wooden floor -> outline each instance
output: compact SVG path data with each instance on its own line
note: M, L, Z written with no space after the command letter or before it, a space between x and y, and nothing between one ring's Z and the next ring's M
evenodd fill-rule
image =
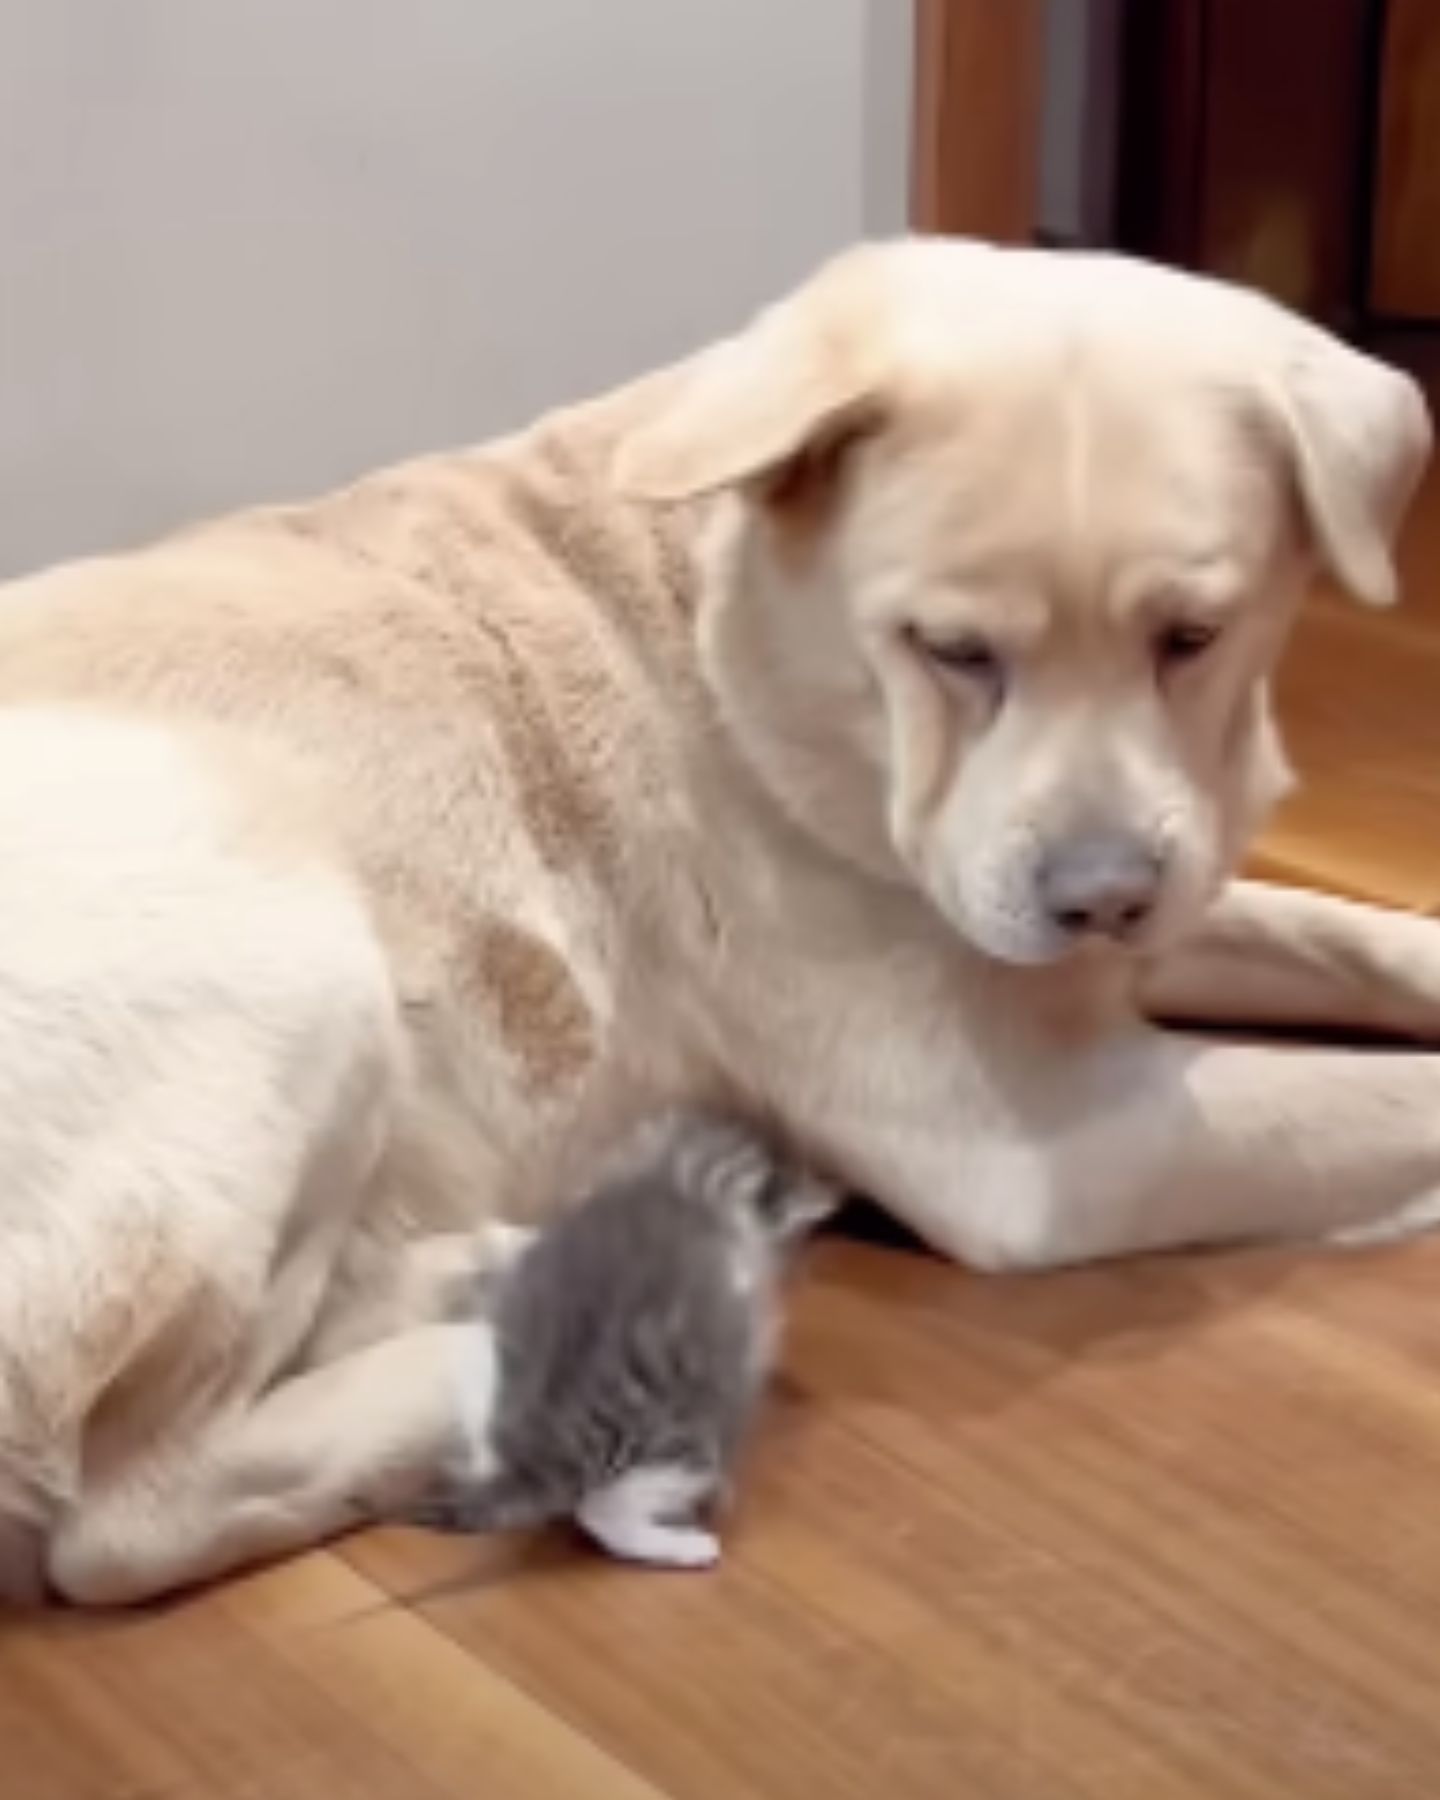
M822 1246L800 1296L783 1384L757 1448L725 1567L702 1578L628 1573L557 1541L466 1546L404 1533L377 1534L163 1611L106 1621L52 1618L0 1634L0 1795L10 1800L714 1800L970 1800L1273 1800L1423 1800L1440 1794L1440 1243L1340 1260L1275 1252L1172 1259L1042 1279L973 1280L907 1249L834 1241ZM1316 607L1284 686L1298 757L1315 782L1268 840L1271 870L1424 909L1440 909L1440 483L1409 542L1413 604L1393 620Z

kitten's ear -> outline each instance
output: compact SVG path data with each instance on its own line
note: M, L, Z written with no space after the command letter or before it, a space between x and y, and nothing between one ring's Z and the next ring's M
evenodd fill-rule
M786 1244L796 1242L810 1233L839 1209L841 1197L838 1191L814 1175L788 1173L776 1182L771 1193L768 1214L779 1242Z

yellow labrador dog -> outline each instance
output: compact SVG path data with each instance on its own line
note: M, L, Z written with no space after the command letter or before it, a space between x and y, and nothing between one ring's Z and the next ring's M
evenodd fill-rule
M131 1601L303 1546L406 1499L462 1442L469 1286L514 1243L503 1224L571 1178L633 1113L683 1098L760 1102L810 1151L951 1255L983 1268L1032 1267L1203 1240L1365 1229L1424 1211L1440 1185L1440 1056L1226 1045L1153 1029L1147 1016L1366 1027L1440 1038L1440 926L1226 881L1247 838L1284 783L1267 682L1303 589L1319 568L1372 604L1392 599L1391 539L1429 448L1425 410L1409 381L1246 292L1122 260L917 241L848 254L741 334L683 366L494 445L402 466L314 504L245 514L131 555L55 569L0 595L0 1547L7 1579L88 1603Z

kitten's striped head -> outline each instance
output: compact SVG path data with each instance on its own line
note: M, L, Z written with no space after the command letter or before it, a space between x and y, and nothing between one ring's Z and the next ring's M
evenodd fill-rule
M663 1164L681 1199L732 1216L747 1213L778 1247L798 1241L834 1211L839 1197L826 1183L789 1161L761 1131L742 1119L711 1112L675 1110L650 1121L632 1140L626 1160L631 1166Z

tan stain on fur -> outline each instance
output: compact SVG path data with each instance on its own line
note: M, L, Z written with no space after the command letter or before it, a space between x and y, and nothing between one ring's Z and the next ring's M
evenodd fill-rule
M479 923L474 936L473 980L478 999L493 1012L502 1040L536 1088L548 1093L572 1085L589 1068L596 1051L594 1021L590 1009L560 956L537 936L494 916Z

